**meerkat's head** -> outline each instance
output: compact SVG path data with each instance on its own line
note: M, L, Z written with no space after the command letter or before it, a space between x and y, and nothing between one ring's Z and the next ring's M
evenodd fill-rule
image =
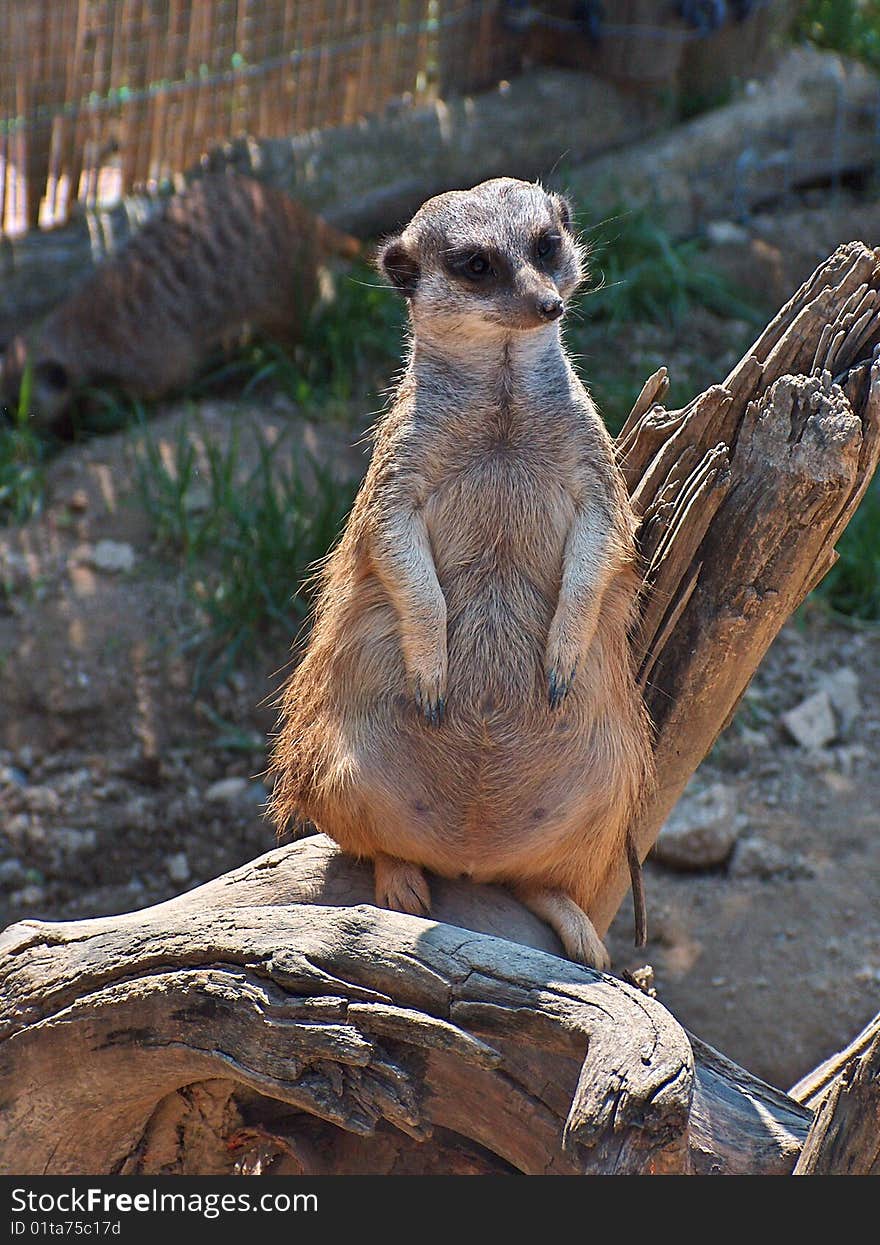
M400 235L387 240L379 255L379 266L396 288L408 298L415 331L478 337L505 332L529 332L546 326L562 317L566 303L583 278L583 249L575 237L570 204L563 196L545 191L539 184L499 177L468 190L447 192L426 201Z

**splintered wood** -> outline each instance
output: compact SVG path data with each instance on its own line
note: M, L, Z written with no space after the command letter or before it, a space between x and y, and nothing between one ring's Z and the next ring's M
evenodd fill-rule
M759 664L782 625L835 562L834 547L866 491L880 458L880 252L854 241L837 249L781 310L722 384L711 387L681 410L669 412L660 404L668 383L664 368L648 380L618 440L620 460L640 521L639 538L647 574L642 613L634 641L645 698L655 724L658 787L634 836L643 859L690 777L732 715ZM603 897L596 924L601 933L609 924L627 887L623 869Z

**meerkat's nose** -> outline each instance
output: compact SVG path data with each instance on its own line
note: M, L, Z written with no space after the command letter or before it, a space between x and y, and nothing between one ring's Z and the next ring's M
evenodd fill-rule
M559 318L563 313L564 308L562 300L557 293L552 294L548 293L538 297L537 302L537 308L540 315L547 320L554 320Z

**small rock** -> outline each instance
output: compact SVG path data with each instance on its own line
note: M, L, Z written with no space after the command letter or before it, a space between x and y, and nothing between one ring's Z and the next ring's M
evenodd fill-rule
M25 745L18 749L17 758L17 762L20 767L28 772L33 766L35 762L36 756L34 748L29 745Z
M807 877L813 876L813 871L801 855L795 852L787 852L757 835L742 838L736 845L728 869L730 876L737 878L754 877L764 879L783 876L788 878Z
M847 735L861 714L862 708L859 693L860 682L859 677L854 670L848 667L841 667L824 677L820 686L827 694L839 722L841 735Z
M828 691L823 689L808 697L797 706L782 715L782 722L793 739L804 749L810 751L822 748L833 740L837 734L837 725Z
M8 594L20 591L31 583L35 576L27 557L5 548L0 553L0 582Z
M27 811L39 814L52 814L58 812L61 807L61 798L55 788L45 785L35 785L24 788L22 802Z
M863 761L870 755L868 750L864 745L856 743L840 747L836 750L839 768L846 775L851 775L858 764Z
M850 794L854 789L854 785L852 779L845 774L832 769L825 769L820 772L819 776L825 785L834 795L843 796Z
M730 220L719 220L710 222L707 226L706 233L709 241L715 245L742 245L749 242L749 235L746 229Z
M212 784L205 792L205 800L212 802L229 802L242 798L249 785L248 780L242 777L228 777Z
M26 880L27 870L20 860L12 858L0 861L0 887L6 887L17 886Z
M186 854L181 852L167 856L165 863L167 872L170 880L178 884L183 884L189 879L191 874L190 865Z
M18 813L7 817L3 829L6 841L16 849L29 849L31 845L32 833L32 821L29 815L25 813Z
M93 781L93 774L86 766L78 769L69 771L59 776L55 781L55 786L65 794L69 794L81 791L90 786Z
M51 841L63 855L70 857L95 849L97 845L97 832L93 829L82 830L68 827L55 828L51 833Z
M740 737L743 743L750 752L763 753L770 745L770 738L768 733L764 730L743 726L740 732Z
M9 786L24 787L28 785L28 778L26 773L19 768L13 765L2 765L0 768L0 786Z
M706 869L722 864L729 856L736 841L738 832L734 794L731 788L722 783L716 783L702 791L686 791L661 830L653 849L653 859L672 868L686 870Z
M86 552L84 560L96 569L108 573L128 572L133 568L135 561L135 552L130 544L105 539L99 541L90 549Z
M880 967L867 964L857 970L854 975L855 980L861 984L880 985Z
M9 901L11 906L28 909L41 906L44 902L46 895L45 888L32 884L10 894Z

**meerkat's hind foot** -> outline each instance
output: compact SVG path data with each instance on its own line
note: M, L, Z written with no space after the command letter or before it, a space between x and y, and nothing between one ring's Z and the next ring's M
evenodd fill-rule
M379 854L374 860L375 893L377 906L416 916L423 917L430 915L431 903L429 888L423 872L419 866L385 854Z
M553 929L562 943L566 953L570 959L601 971L608 971L611 966L610 956L604 944L599 937L589 917L577 903L562 891L547 888L539 889L516 887L515 892L518 898L533 912Z

